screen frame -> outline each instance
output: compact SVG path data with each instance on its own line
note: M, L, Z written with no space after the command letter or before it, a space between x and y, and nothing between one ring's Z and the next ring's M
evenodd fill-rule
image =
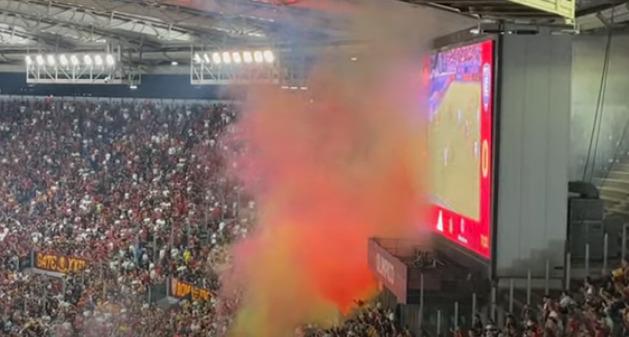
M489 216L488 223L490 236L489 243L489 257L484 256L439 234L432 227L432 223L430 228L437 249L449 257L468 267L475 267L483 273L490 277L495 274L495 268L494 261L497 255L495 240L497 233L496 221L497 217L498 171L498 155L500 139L500 113L501 107L500 102L501 58L502 42L499 35L473 35L469 29L438 38L434 40L431 55L437 53L488 41L493 41L493 49L492 97L492 134L490 164L491 170L490 175L491 179L489 201Z

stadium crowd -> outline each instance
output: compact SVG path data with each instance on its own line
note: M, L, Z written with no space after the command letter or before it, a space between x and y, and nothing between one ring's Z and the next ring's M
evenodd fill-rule
M472 328L468 331L468 335L472 337L610 337L629 336L629 263L623 262L621 266L603 278L595 280L587 278L579 289L573 292L564 291L557 297L545 296L537 309L524 307L519 317L512 315L507 315L504 325L500 329L493 321L485 322L477 315L474 319ZM457 337L464 336L465 332L458 330L451 333Z
M166 106L148 102L139 103L80 102L48 99L0 102L0 273L0 336L205 336L218 327L211 320L214 308L212 302L186 301L175 310L148 304L149 288L172 277L211 291L219 287L217 268L228 260L225 246L235 238L246 235L255 205L241 190L240 186L224 172L226 160L223 152L227 146L221 135L231 130L230 126L237 116L233 107L225 105ZM52 252L57 255L82 257L88 261L87 269L58 278L22 272L31 251Z
M401 328L395 318L393 311L383 308L378 302L370 305L365 305L361 303L358 309L354 315L339 325L328 329L317 328L310 326L297 335L301 337L344 337L348 336L361 337L411 337L414 335L406 328Z
M227 105L160 105L154 102L130 103L99 101L67 101L50 99L0 101L0 261L0 336L55 337L74 336L151 337L194 337L223 335L230 322L221 310L235 307L234 303L217 303L215 296L206 302L188 297L173 305L159 305L151 300L151 292L172 277L215 293L220 286L219 272L229 261L226 246L236 238L246 236L255 216L255 204L225 170L230 161L225 153L236 151L225 141L237 117L235 107ZM525 310L519 318L509 314L503 327L476 318L471 329L451 331L453 336L556 337L586 337L629 336L629 264L625 263L597 283L588 279L579 291L554 298L546 297L539 310ZM354 317L331 329L306 328L300 334L307 337L411 337L413 333L397 325L392 312L375 305L363 307ZM33 251L50 252L59 255L80 257L88 261L87 268L54 276L26 272Z

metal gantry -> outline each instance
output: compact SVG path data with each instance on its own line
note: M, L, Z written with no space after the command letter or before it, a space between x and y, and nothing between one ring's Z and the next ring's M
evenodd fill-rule
M26 77L26 82L30 84L121 84L138 85L138 80L133 72L126 72L120 62L120 54L119 53L84 53L62 54L30 54L25 57Z

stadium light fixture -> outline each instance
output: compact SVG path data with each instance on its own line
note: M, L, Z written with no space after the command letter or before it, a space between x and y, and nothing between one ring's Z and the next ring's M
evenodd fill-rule
M280 78L283 74L278 61L279 57L275 53L274 49L265 47L257 48L243 47L243 49L236 49L194 50L189 54L190 60L191 83L195 85L198 84L224 84L233 82L244 83L270 83L279 84Z
M275 57L273 52L270 50L265 50L263 53L263 57L265 62L268 63L272 63L275 61Z
M233 52L232 54L232 58L234 62L234 63L238 64L242 63L242 58L240 52Z
M134 84L132 84L129 86L130 90L137 90L138 88L138 86Z
M176 61L175 60L171 61L171 66L177 66L180 64Z
M202 53L193 53L192 60L193 65L208 64L212 63L216 65L224 64L225 65L233 65L250 64L254 63L259 64L265 63L269 64L273 64L277 59L274 51L269 49L264 50L259 50L251 51L253 50L237 51L218 51Z
M255 63L263 63L264 59L263 54L261 51L255 51L254 54L254 59Z
M243 59L244 63L249 64L253 62L253 57L251 52L249 51L244 51L243 54Z
M221 64L222 62L222 60L220 54L218 52L214 52L213 54L212 52L212 61L216 64Z
M116 65L118 61L116 53L105 52L87 53L83 52L71 53L45 53L26 54L24 57L26 65L27 83L63 84L67 83L114 84L129 83L131 80L126 79L125 69L119 69Z
M110 67L112 67L114 66L116 62L115 58L113 54L107 54L105 58L105 60L106 64Z
M59 54L59 62L61 66L66 67L68 64L68 60L66 55L65 54L61 54L60 56Z
M229 52L223 52L222 55L222 59L223 63L227 64L231 64L232 61L231 56Z
M49 53L46 57L46 61L48 66L52 67L56 65L56 60L54 55L50 54Z

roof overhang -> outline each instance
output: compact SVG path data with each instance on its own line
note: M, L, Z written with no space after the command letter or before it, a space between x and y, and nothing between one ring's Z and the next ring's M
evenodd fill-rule
M575 15L575 1L571 0L400 0L406 2L421 5L426 5L480 18L523 22L524 21L555 20L573 22Z

